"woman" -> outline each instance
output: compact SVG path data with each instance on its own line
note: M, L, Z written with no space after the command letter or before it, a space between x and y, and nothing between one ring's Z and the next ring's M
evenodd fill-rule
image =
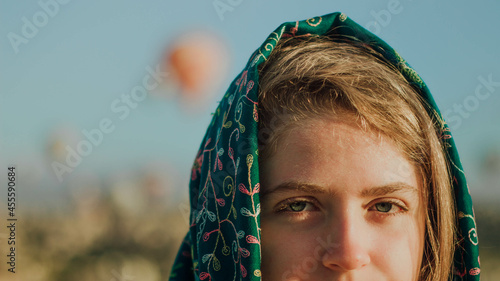
M191 227L179 252L170 280L317 280L450 280L479 280L479 262L476 233L471 201L462 169L451 135L423 81L391 47L340 13L335 13L298 22L286 23L277 28L253 55L244 70L232 83L214 115L194 164L191 183Z

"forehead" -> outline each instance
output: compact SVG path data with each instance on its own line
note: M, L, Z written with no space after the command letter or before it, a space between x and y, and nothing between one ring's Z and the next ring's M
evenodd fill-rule
M378 186L397 181L404 182L410 185L417 186L417 178L415 168L388 137L369 130L362 130L354 120L344 119L313 119L305 121L289 129L279 140L276 153L262 164L264 185L275 185L292 178L322 186L328 186L336 182L342 182L362 188L370 186Z
M380 154L395 156L400 156L404 158L391 140L380 133L369 128L362 128L361 124L352 115L341 115L340 117L312 118L293 124L283 135L278 141L277 152L281 152L282 156L291 154L291 150L299 152L301 157L306 158L324 159L334 156L336 158L340 157L343 159L347 156L355 156L361 159L367 160L370 158L380 156Z
M332 147L346 149L354 153L358 145L369 146L374 149L379 149L384 143L381 135L373 131L366 129L361 129L361 126L351 117L347 117L323 119L318 118L306 120L299 125L296 125L290 129L287 138L283 139L283 144L292 144L299 147L310 148L327 148Z

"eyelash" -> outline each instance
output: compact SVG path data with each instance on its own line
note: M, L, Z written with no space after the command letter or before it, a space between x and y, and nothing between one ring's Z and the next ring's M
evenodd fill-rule
M369 210L376 212L378 216L383 216L383 217L399 215L404 213L408 211L408 208L402 203L398 200L390 199L384 199L383 201L379 201L371 204ZM292 198L285 200L279 204L276 210L277 213L287 213L294 216L302 216L309 211L296 211L290 210L290 206L295 203L304 203L312 205L316 210L319 210L318 204L316 200L311 198ZM376 210L376 204L386 203L391 204L391 208L389 212L381 212ZM390 212L394 207L398 208L401 210Z

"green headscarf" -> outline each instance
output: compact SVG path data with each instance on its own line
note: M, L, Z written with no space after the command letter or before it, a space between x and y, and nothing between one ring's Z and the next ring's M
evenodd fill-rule
M205 280L218 281L241 280L261 280L260 218L258 150L258 67L271 53L281 38L313 34L318 35L331 35L335 34L351 36L372 46L397 68L417 91L440 116L439 110L427 87L418 74L386 43L341 13L334 13L297 22L287 22L279 26L253 54L245 68L231 84L215 112L202 143L193 166L190 187L190 228L179 251L169 280ZM479 280L479 263L477 234L471 199L465 177L452 136L446 125L441 135L447 147L447 159L451 165L460 243L456 248L454 280Z

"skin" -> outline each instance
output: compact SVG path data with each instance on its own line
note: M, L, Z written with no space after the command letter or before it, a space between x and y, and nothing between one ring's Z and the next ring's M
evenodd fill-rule
M392 280L396 281L417 280L423 254L425 234L425 208L421 195L422 184L416 169L387 137L361 130L353 118L345 116L341 118L317 119L308 120L289 130L288 134L280 139L278 149L261 167L261 184L262 274L263 280L271 281L282 280L304 281L309 280Z

